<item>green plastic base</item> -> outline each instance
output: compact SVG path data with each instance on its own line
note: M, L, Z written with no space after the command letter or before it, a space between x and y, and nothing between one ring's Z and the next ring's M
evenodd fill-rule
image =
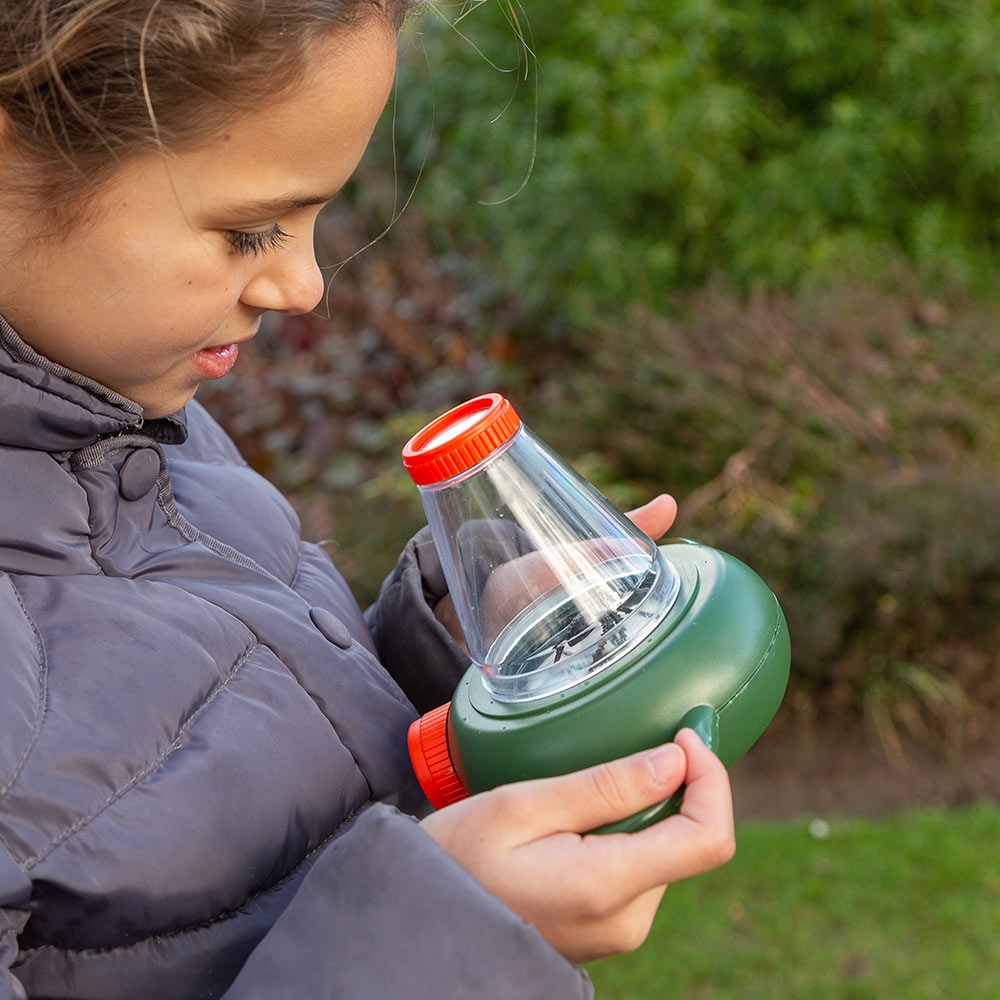
M661 546L664 555L677 569L680 579L680 595L664 621L624 660L558 694L526 703L500 703L485 689L479 668L472 667L461 680L452 700L448 721L448 750L463 785L472 793L514 781L565 773L668 742L684 726L693 726L728 767L758 739L778 709L788 681L791 649L786 622L773 593L746 565L721 551L681 539ZM682 797L681 793L623 821L601 828L601 832L637 830L678 810Z

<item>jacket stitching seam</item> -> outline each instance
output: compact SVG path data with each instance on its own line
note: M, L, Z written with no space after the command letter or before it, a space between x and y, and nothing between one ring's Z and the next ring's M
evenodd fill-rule
M199 542L211 550L235 563L258 573L270 579L278 579L260 564L237 549L201 531L182 515L173 494L169 468L161 445L147 436L136 434L127 434L99 442L81 449L76 456L76 467L82 469L98 468L105 461L119 452L148 447L155 449L160 457L161 466L156 480L157 502L169 525L188 542Z
M9 575L5 575L19 608L34 636L37 655L36 679L38 690L35 717L31 735L7 785L0 789L0 799L7 795L18 781L29 758L38 741L47 711L48 704L47 671L44 645L41 635L30 614L15 584ZM10 851L9 847L0 835L0 842Z
M253 901L279 888L293 878L320 852L338 836L344 827L373 804L369 802L357 809L341 820L331 832L311 850L305 854L295 866L278 880L246 895L241 902L206 920L170 931L151 934L122 945L100 948L75 948L61 947L54 944L20 950L22 956L42 952L49 949L80 956L109 954L137 947L150 940L162 941L207 929L232 918Z
M150 762L109 795L99 807L64 830L23 863L26 870L33 868L55 850L85 828L112 805L156 771L169 757L181 747L183 738L193 724L229 685L254 650L258 648L258 644L254 643L245 649L221 684L217 686L182 724L168 746Z
M282 581L256 561L229 544L220 541L202 531L185 518L178 506L173 493L172 484L168 467L164 464L157 481L157 502L169 524L189 542L199 542L217 554L239 565L258 573L268 579Z

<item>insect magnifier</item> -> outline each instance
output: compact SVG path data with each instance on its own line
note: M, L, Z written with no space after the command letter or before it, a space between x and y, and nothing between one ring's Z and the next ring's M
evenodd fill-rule
M668 742L680 728L693 727L728 767L756 741L776 713L787 685L790 660L789 632L777 599L760 577L739 560L715 548L682 539L657 545L525 426L506 397L491 392L454 407L414 435L403 450L403 463L417 485L471 662L450 700L412 723L408 738L410 757L423 790L435 808L504 783L565 773ZM684 790L672 797L601 831L634 831L678 810Z

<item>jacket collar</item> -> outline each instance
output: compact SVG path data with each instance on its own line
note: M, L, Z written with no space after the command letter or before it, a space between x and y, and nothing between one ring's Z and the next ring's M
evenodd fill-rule
M100 438L138 430L165 444L180 444L186 439L187 429L183 410L164 418L144 422L138 405L95 381L48 360L25 343L4 319L0 316L0 445L31 448L54 452L74 451L95 442Z

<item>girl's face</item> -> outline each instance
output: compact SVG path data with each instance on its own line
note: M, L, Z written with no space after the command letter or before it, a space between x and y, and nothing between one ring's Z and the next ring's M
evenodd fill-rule
M313 227L321 207L341 189L359 162L388 96L395 68L395 39L389 26L375 17L364 26L337 34L315 45L303 84L241 118L217 140L173 154L150 154L128 162L78 225L56 237L40 237L39 210L17 205L0 219L0 312L39 354L93 379L139 404L147 420L174 412L190 400L199 382L224 376L235 362L239 344L253 337L266 310L295 314L310 311L321 299L325 285L314 255Z

